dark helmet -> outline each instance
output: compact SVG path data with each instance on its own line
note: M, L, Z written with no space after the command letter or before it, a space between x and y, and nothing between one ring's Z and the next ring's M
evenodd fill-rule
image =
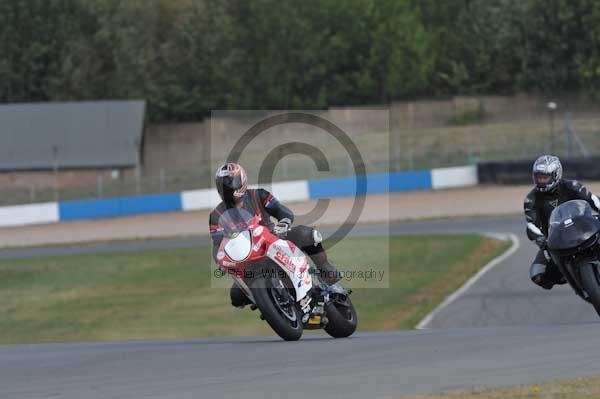
M245 195L248 183L246 173L241 165L234 163L226 163L219 167L216 173L215 180L217 190L221 198L226 204L235 204Z
M543 155L536 160L533 166L532 176L536 189L541 192L552 192L557 186L562 178L563 172L562 166L558 157L550 155Z

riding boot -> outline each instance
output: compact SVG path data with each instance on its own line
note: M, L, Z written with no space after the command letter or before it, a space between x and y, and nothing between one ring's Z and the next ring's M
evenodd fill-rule
M547 279L545 274L541 273L533 276L531 278L532 281L539 286L547 290L548 290L552 289L555 284L554 282L550 281Z
M549 291L554 286L554 282L548 280L546 272L547 264L545 264L536 259L539 262L537 263L534 261L530 268L530 277L532 281L537 285Z
M319 274L321 281L328 285L332 285L341 280L342 274L328 261L326 253L323 248L320 242L318 245L309 247L304 250L309 256L319 271Z
M232 306L238 308L242 308L246 305L252 304L252 303L240 287L234 282L230 290L230 297Z
M547 290L552 289L554 285L566 284L566 279L552 260L547 258L544 251L540 250L530 268L530 277L533 282L539 286Z

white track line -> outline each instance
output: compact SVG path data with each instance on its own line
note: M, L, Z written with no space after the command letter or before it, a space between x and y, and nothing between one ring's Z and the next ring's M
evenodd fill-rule
M450 295L439 305L419 322L415 328L418 329L427 329L429 325L436 315L462 295L482 277L493 268L505 260L516 252L520 246L520 242L518 238L515 234L486 234L490 236L497 238L500 236L508 237L512 242L511 247L505 252L492 260L487 264L484 267L457 290Z

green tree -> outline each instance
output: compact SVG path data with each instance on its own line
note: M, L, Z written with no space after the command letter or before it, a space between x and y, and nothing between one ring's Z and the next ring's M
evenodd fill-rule
M322 108L333 105L368 104L432 94L506 93L517 90L542 90L547 91L588 89L597 94L600 87L600 0L307 0L302 2L287 0L0 0L0 98L1 102L146 98L150 119L155 122L203 119L212 109L237 108Z
M61 68L61 56L64 52L65 46L78 31L78 19L80 11L76 0L0 0L0 69L0 101L7 102L36 101L46 101L52 98L49 94L52 82L60 76Z
M580 85L586 89L596 99L600 99L600 1L596 1L590 12L582 17L582 22L584 26L588 27L587 36L589 50L583 53L578 54L575 60L577 64L579 72L579 77Z
M456 0L441 2L429 0L415 0L415 5L421 9L425 25L435 38L433 46L436 57L434 71L434 86L438 92L452 94L496 93L511 92L514 88L515 77L519 74L522 62L519 47L522 43L522 30L527 4L520 0Z
M409 1L402 1L389 0L376 2L373 11L373 34L371 40L369 66L377 82L377 92L380 100L387 101L395 99L410 97L426 93L431 90L432 75L435 56L432 50L432 41L431 36L424 28L421 17L418 11L411 7Z
M598 27L599 19L589 17L597 14L598 0L530 0L526 18L526 25L524 30L523 63L518 86L527 90L557 91L576 90L581 87L581 68L586 59L596 51L598 41L594 42L593 33Z

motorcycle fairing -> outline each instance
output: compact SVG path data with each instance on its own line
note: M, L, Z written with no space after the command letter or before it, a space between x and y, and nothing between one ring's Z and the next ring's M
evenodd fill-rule
M296 295L296 300L299 301L304 298L312 287L312 278L309 273L308 261L306 256L299 248L285 240L279 239L272 243L267 252L267 256L282 268L289 277L295 289Z
M548 246L549 250L562 251L576 248L586 242L600 231L600 221L593 217L582 216L578 216L563 221L551 228L548 240Z

